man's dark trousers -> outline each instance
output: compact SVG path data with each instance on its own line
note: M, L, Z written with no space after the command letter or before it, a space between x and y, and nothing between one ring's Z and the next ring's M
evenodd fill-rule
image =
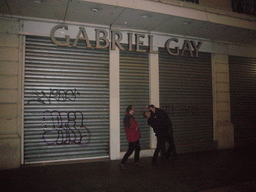
M161 151L161 157L163 160L165 153L165 142L166 138L164 137L167 137L163 134L158 134L157 137L157 146L154 153L152 160L153 165L154 164L156 163L159 152Z

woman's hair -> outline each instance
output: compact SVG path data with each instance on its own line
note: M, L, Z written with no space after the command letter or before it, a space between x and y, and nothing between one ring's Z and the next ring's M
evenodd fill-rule
M134 106L130 105L126 108L126 112L129 113L130 111L131 109L132 111L132 107Z

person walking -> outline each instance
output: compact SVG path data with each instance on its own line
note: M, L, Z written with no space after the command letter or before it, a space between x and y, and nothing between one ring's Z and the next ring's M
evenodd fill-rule
M124 165L132 153L135 151L134 158L134 164L137 166L142 166L142 165L139 161L139 157L141 148L140 147L140 143L139 139L141 138L140 130L139 129L139 125L136 121L133 115L134 113L134 107L131 105L129 105L126 109L126 114L124 117L123 122L125 131L129 145L127 152L126 152L121 161L120 167L124 170L127 168Z
M165 154L167 160L171 155L175 156L176 154L176 148L174 143L173 132L172 125L173 125L168 115L163 109L157 108L153 105L149 105L148 108L149 109L151 113L151 117L157 119L159 122L159 126L162 126L163 129L167 131L168 134L165 136L165 140L167 141L169 145L168 149Z

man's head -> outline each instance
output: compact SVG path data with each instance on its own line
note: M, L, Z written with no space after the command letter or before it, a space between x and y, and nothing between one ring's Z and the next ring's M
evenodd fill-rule
M149 104L148 109L154 113L155 113L155 106L154 105L150 105Z
M132 105L130 105L126 108L126 112L132 115L133 115L134 111L134 109Z
M150 111L146 111L143 113L143 117L148 119L151 115L151 112Z

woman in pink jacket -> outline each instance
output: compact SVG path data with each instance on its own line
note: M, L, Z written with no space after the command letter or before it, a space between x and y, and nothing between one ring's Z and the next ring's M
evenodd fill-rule
M138 124L133 116L134 112L134 109L132 105L129 105L126 109L126 114L123 120L125 132L126 132L127 140L129 144L129 147L122 160L120 166L123 170L126 169L124 165L130 156L133 152L135 149L134 162L137 167L138 166L142 166L139 161L139 157L140 151L141 150L139 140L141 137L140 131L139 128L139 124Z

